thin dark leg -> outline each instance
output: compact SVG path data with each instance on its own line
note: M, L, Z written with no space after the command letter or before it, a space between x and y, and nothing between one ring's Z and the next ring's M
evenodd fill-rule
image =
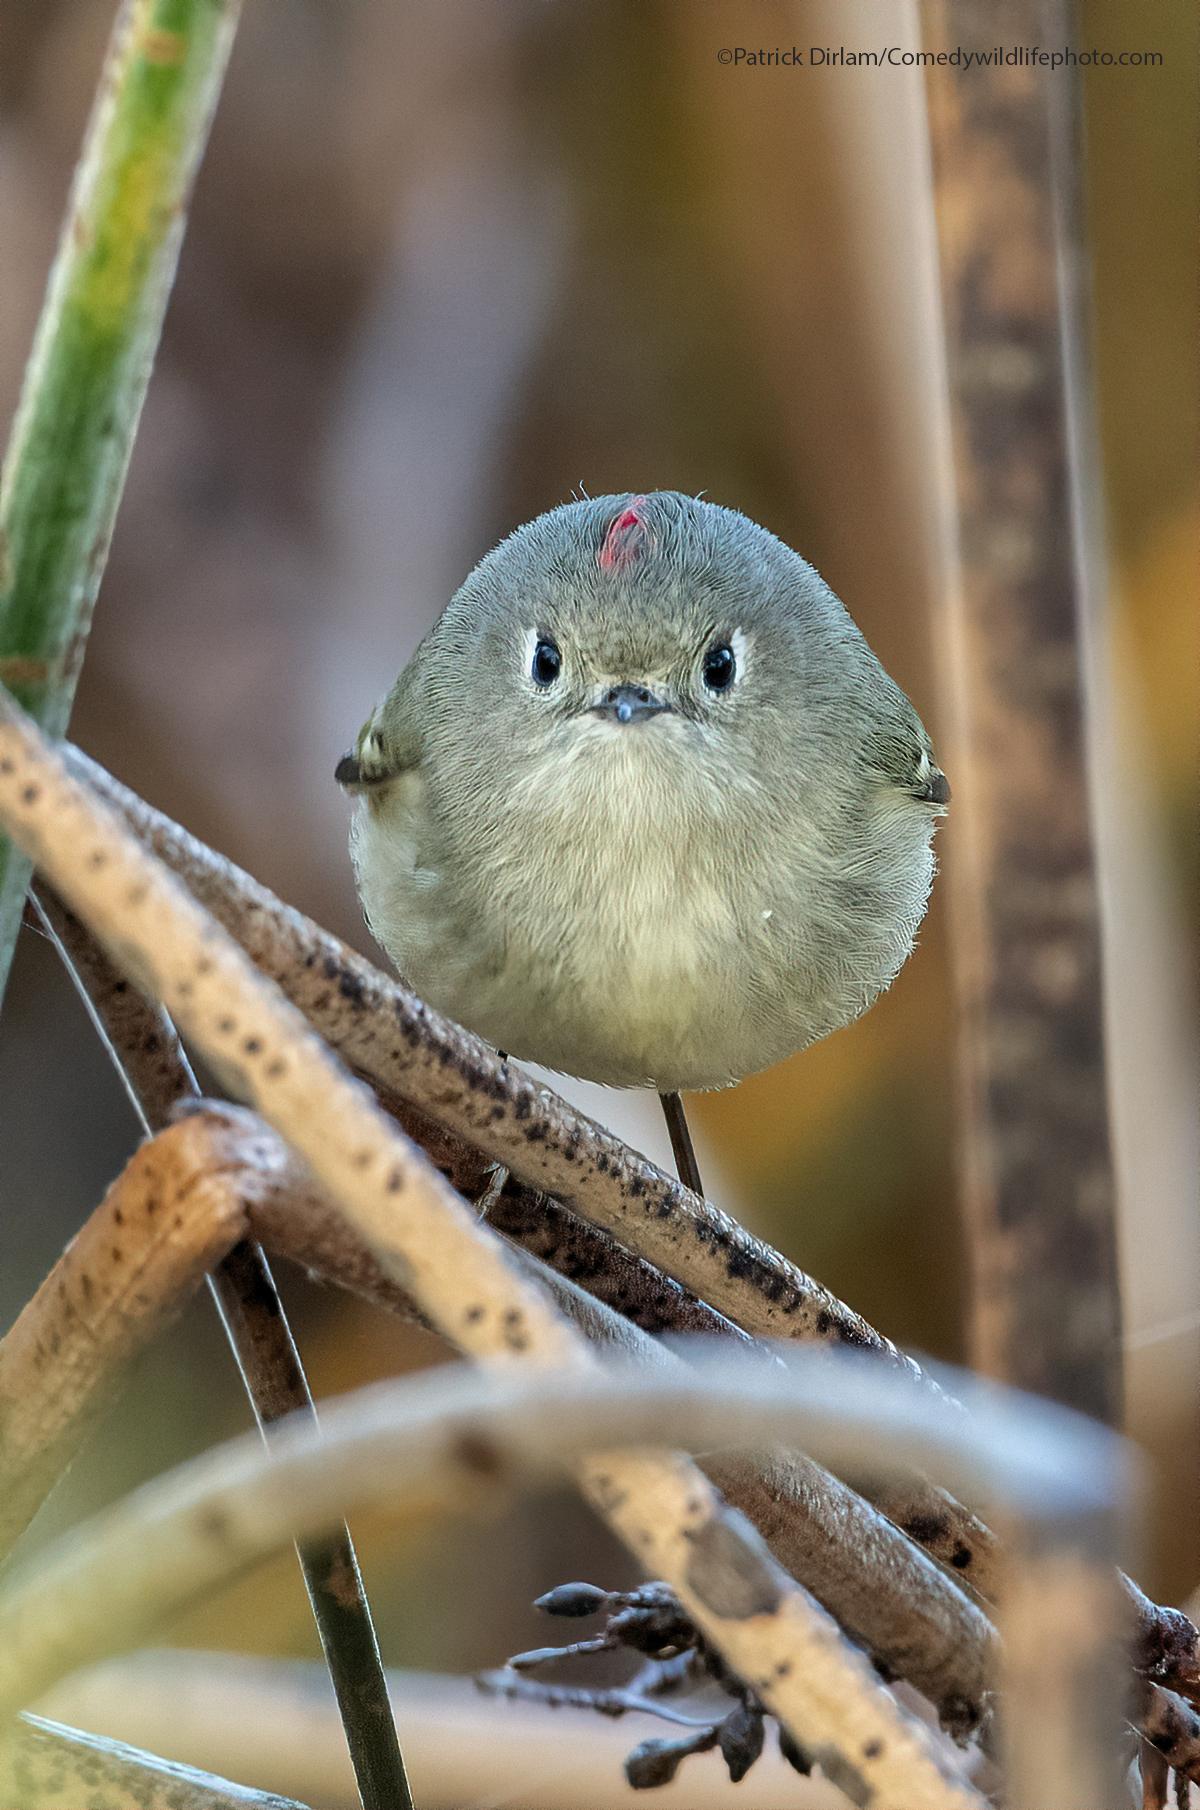
M681 1096L675 1091L659 1095L670 1138L678 1177L684 1185L703 1198L704 1191Z

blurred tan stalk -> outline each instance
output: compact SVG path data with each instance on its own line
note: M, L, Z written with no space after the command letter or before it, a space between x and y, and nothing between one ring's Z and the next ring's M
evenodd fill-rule
M88 1733L37 1717L22 1715L0 1742L0 1801L30 1810L134 1810L305 1810L296 1800L233 1784L206 1771L167 1761L113 1739Z
M340 1732L317 1667L303 1662L262 1660L235 1653L156 1650L102 1663L61 1681L44 1701L45 1712L156 1751L169 1745L193 1764L285 1791L331 1810L357 1810L353 1785L340 1745ZM526 1810L716 1810L729 1810L731 1786L717 1756L699 1756L670 1783L649 1796L626 1785L621 1764L632 1742L653 1726L637 1716L613 1721L583 1710L538 1708L486 1697L466 1678L398 1671L388 1673L417 1798L423 1810L458 1810L484 1803ZM750 1779L752 1810L845 1810L846 1796L823 1776L801 1777L769 1746Z
M1081 220L1072 160L1078 155L1073 71L987 65L927 72L949 377L954 417L960 572L944 617L960 752L953 954L960 996L965 1194L974 1282L973 1335L976 1362L987 1372L1116 1424L1121 1418L1121 1344L1113 1176L1108 1133L1099 918L1091 832L1080 625L1084 601L1070 443L1078 366L1064 362L1063 335L1079 328L1071 284L1082 261ZM995 11L982 0L927 0L926 41L931 47L992 42ZM1039 0L1023 0L1005 15L1012 41L1034 45L1049 27ZM1053 6L1055 41L1071 41L1069 9Z

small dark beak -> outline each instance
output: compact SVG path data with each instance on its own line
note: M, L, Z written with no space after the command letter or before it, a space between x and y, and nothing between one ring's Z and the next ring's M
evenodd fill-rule
M623 725L670 711L672 706L645 686L628 683L623 683L610 688L591 708L593 713L613 720Z
M931 772L930 780L922 795L925 801L944 806L949 803L952 795L949 782L944 773L935 767Z

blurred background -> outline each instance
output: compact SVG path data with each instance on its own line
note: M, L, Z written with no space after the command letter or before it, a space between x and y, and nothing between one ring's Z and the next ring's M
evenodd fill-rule
M573 492L676 487L740 507L819 566L931 728L953 779L938 684L947 442L922 77L914 70L722 68L718 47L920 40L905 0L675 1L250 0L201 179L74 714L72 735L122 779L356 946L367 949L346 857L347 810L331 772L364 716L472 564L506 530ZM1200 1579L1196 1518L1172 1507L1195 1481L1199 1281L1194 1187L1177 1106L1196 1052L1188 989L1195 949L1197 682L1195 607L1197 373L1194 125L1197 15L1171 0L1085 0L1081 42L1163 52L1162 68L1093 70L1083 79L1097 389L1110 570L1102 627L1114 689L1105 703L1105 884L1116 924L1114 1085L1130 1342L1130 1429L1153 1453L1160 1509L1141 1583L1171 1601ZM904 1345L952 1359L964 1353L963 1268L951 1123L953 1035L943 886L912 963L864 1021L766 1075L691 1105L711 1194ZM10 1320L134 1146L133 1117L50 952L24 931L0 1036L1 1325ZM492 1529L439 1529L419 1550L379 1528L356 1529L389 1663L450 1670L486 1665L544 1636L526 1603L562 1577L629 1578L629 1564L576 1505L555 1498ZM114 0L8 0L0 16L0 414L11 414L112 14ZM245 1425L248 1412L206 1298L153 1353L37 1523L38 1538L168 1463ZM316 1388L326 1393L442 1358L432 1339L283 1277ZM307 1655L314 1640L298 1578L282 1563L171 1630L178 1641ZM653 1101L565 1087L657 1158L667 1151ZM954 815L938 837L944 868L955 862Z

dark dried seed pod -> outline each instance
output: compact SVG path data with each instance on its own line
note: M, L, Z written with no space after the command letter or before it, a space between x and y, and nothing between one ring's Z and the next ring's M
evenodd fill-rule
M718 1727L718 1743L729 1772L731 1782L739 1783L761 1755L764 1743L764 1725L762 1708L756 1704L741 1703L735 1707Z
M626 1757L624 1769L630 1788L637 1790L657 1788L672 1782L683 1760L694 1753L705 1751L716 1744L716 1729L712 1728L672 1740L653 1739L643 1742Z
M611 1600L609 1593L596 1586L582 1582L573 1582L558 1586L535 1600L534 1607L550 1615L571 1618L580 1618L599 1613Z

